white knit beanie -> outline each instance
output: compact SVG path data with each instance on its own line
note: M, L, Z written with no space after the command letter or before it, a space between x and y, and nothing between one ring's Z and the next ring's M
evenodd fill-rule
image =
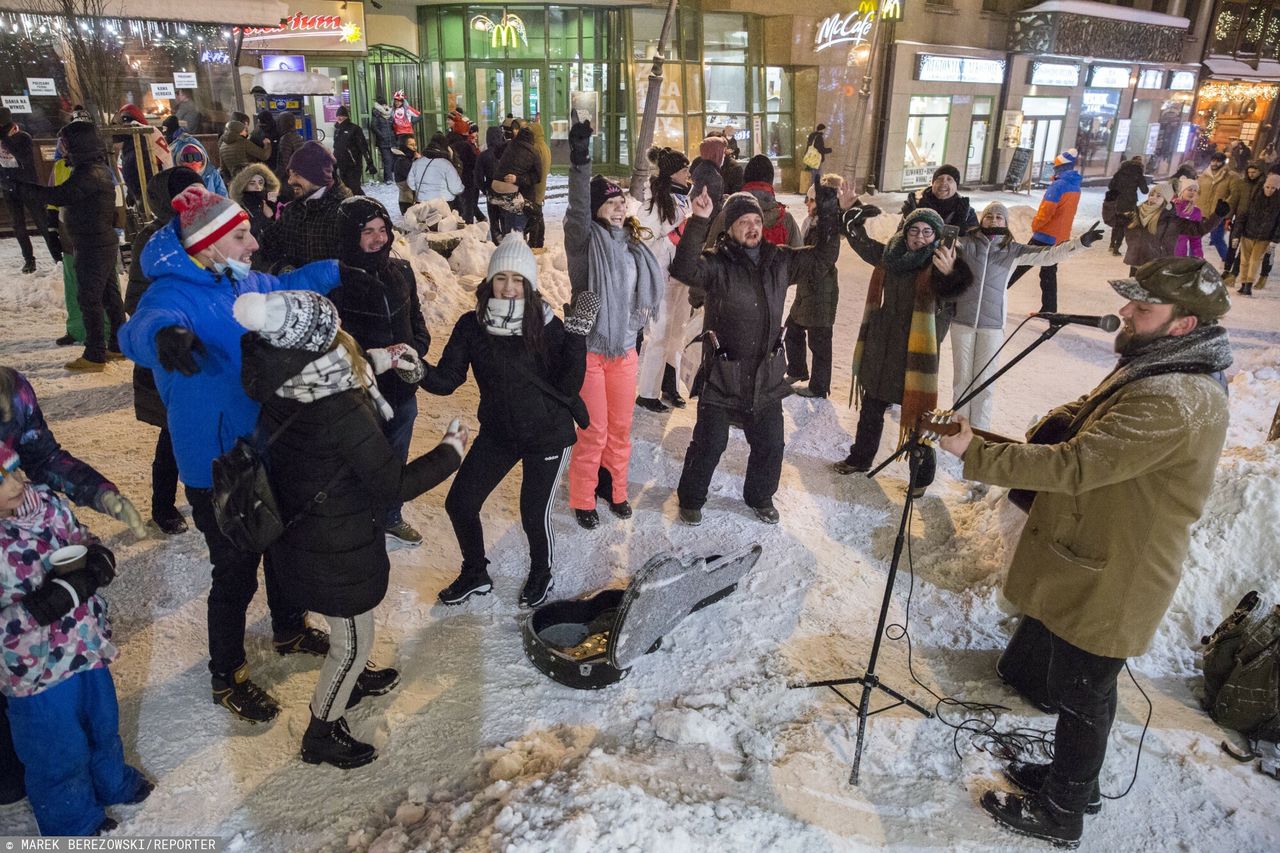
M538 291L536 258L520 233L511 231L494 251L489 261L486 278L490 279L496 274L506 272L519 274L529 283L533 291Z

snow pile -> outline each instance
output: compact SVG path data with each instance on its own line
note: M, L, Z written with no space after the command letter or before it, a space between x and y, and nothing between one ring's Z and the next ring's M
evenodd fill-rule
M30 311L54 315L62 314L65 308L64 287L61 267L53 265L46 259L39 262L37 274L19 275L11 272L7 277L0 277L0 312Z

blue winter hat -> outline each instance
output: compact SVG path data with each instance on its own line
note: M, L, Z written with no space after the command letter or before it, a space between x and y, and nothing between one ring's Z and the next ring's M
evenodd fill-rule
M1055 158L1053 162L1053 167L1055 172L1069 169L1074 169L1078 158L1078 152L1076 148L1071 148L1064 151Z

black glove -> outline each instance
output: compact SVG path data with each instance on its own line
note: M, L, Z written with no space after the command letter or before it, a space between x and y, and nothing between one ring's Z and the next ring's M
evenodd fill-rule
M586 165L590 163L590 142L593 132L590 122L577 122L571 127L568 138L570 150L570 160L572 165Z
M205 355L207 351L202 341L188 328L177 326L169 326L157 331L155 338L158 359L161 367L166 370L179 372L185 376L192 376L201 370L195 360L194 355Z
M819 185L815 191L815 200L819 218L833 217L839 215L840 210L838 193L834 187Z
M1219 200L1214 209L1214 215L1220 218L1225 218L1230 214L1231 210L1230 206L1226 200Z
M98 590L99 584L92 570L86 567L57 578L49 577L42 586L23 599L23 603L40 626L47 626L57 621L75 608L77 598L80 603L87 601ZM67 586L71 587L75 594L74 599Z
M87 546L87 555L85 569L92 573L96 580L98 587L106 587L116 578L116 561L112 551L98 542Z
M878 207L871 205L863 205L852 208L845 213L845 221L846 227L863 227L866 219L880 215L882 212Z
M1103 230L1099 229L1093 229L1080 235L1079 240L1082 245L1087 248L1104 236Z
M366 167L366 173L371 176L376 176L377 172L374 164L372 160L368 160Z

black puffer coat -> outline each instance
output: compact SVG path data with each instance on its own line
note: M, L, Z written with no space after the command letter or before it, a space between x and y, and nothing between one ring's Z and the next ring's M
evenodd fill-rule
M692 161L690 168L690 177L691 181L690 198L696 198L701 193L701 189L705 186L713 205L710 221L715 221L722 209L725 196L725 183L720 171L711 161L698 157Z
M248 395L263 404L257 425L264 440L297 414L267 451L271 485L284 517L289 520L306 510L318 493L325 492L328 499L310 509L270 549L274 570L293 604L327 616L351 617L374 609L386 595L389 567L380 510L396 502L412 500L440 483L456 470L462 460L454 448L444 444L402 466L381 430L379 418L366 392L350 390L308 404L279 397L273 391L317 356L313 353L273 348L256 335L247 333L242 340L242 378Z
M709 342L703 342L705 383L701 399L706 404L754 412L792 393L784 377L786 362L780 336L787 290L796 280L820 277L830 271L839 253L836 215L833 211L820 214L813 246L797 248L760 241L758 262L752 261L744 249L725 234L714 249L701 252L711 221L694 215L688 221L670 269L671 277L705 293L705 328L717 334L722 353L714 353Z
M522 128L514 140L508 143L498 163L496 174L499 178L509 174L515 176L515 184L519 187L521 195L528 200L533 200L534 188L542 178L542 160L533 143L533 132L527 128Z
M488 194L492 180L500 175L497 171L498 164L507 144L506 138L500 126L490 126L486 132L486 148L476 159L474 174L474 181L482 193Z
M76 247L97 248L116 246L119 241L115 230L116 206L115 187L111 171L107 164L105 146L94 125L86 122L75 122L64 127L61 133L72 167L70 175L66 181L56 187L46 187L31 183L22 184L22 193L33 195L43 204L59 207L62 226L69 232Z
M1233 228L1233 236L1272 242L1280 240L1280 190L1268 196L1264 191L1264 183L1260 180L1252 192L1245 212L1237 215Z
M1131 211L1137 208L1139 194L1146 195L1149 191L1148 184L1141 165L1133 160L1128 160L1122 164L1109 182L1108 190L1114 192L1115 209L1120 212Z
M438 364L427 369L421 386L432 394L449 395L466 380L468 369L473 370L480 393L478 418L482 431L500 436L523 452L555 452L576 442L575 424L567 406L550 397L528 378L528 373L534 373L567 398L578 395L585 375L586 337L566 332L561 321L554 317L543 328L543 342L549 357L545 366L529 352L522 336L491 336L483 328L475 312L471 310L458 320Z
M900 213L904 217L918 207L932 209L942 217L944 224L957 226L962 234L979 225L978 219L970 204L968 197L956 194L944 201L937 198L930 187L909 194L902 206Z

